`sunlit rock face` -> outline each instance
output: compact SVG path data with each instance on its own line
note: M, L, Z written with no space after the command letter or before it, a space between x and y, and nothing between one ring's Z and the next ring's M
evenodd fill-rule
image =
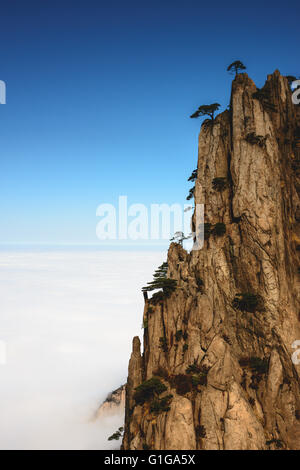
M292 361L294 341L300 340L300 294L299 290L300 242L300 148L300 109L292 103L292 94L287 79L275 71L260 91L246 74L240 74L233 80L230 108L216 118L214 123L203 123L199 137L198 152L198 174L195 186L195 203L205 203L205 222L211 224L211 230L218 222L225 225L226 233L218 234L212 230L206 237L203 249L189 253L178 244L171 244L168 254L168 276L177 280L177 289L168 297L146 301L144 311L144 349L141 355L139 338L134 339L126 393L124 449L212 449L216 450L300 449L300 409L299 366ZM166 389L159 393L154 390L141 403L136 400L136 387L153 377L158 377ZM212 181L222 177L224 185L218 191ZM164 403L161 399L172 394Z

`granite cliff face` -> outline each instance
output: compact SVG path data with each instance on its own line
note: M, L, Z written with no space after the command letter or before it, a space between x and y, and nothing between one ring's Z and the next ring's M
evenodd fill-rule
M117 389L110 393L102 404L100 405L95 414L95 420L102 417L106 417L110 415L122 413L125 407L125 385L122 385Z
M217 116L214 123L203 123L199 137L198 172L195 187L195 203L204 203L206 228L204 248L188 253L178 244L171 244L168 254L168 277L177 279L177 288L169 297L146 300L144 312L144 350L141 355L139 338L134 338L126 392L125 431L123 449L242 449L300 449L300 366L292 362L293 342L300 339L300 294L299 290L300 242L300 109L293 104L288 80L277 71L269 76L263 89L258 90L247 74L240 74L233 80L230 109ZM136 401L136 387L156 376L166 389L143 401ZM217 223L222 230L213 230Z

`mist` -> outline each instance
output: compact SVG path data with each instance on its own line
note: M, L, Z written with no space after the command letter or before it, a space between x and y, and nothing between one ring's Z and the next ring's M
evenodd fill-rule
M128 362L133 335L141 335L143 300L141 288L152 276L153 271L165 259L165 254L160 252L55 251L25 252L0 252L0 341L6 346L6 364L0 364L0 449L117 449L119 444L106 440L123 422L123 415L119 414L94 421L94 413L109 392L126 382Z

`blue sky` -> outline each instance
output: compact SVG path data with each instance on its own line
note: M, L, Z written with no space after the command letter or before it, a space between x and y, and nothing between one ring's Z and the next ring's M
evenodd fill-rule
M258 86L263 85L267 74L278 68L282 74L299 75L298 49L299 7L285 3L283 8L252 3L250 9L233 6L207 8L196 2L110 2L110 7L99 1L12 1L1 7L0 52L1 61L0 78L7 83L7 105L0 105L1 168L0 179L1 243L96 243L96 207L102 203L116 203L119 195L128 195L128 203L184 203L189 186L186 179L197 164L197 143L200 121L188 118L199 105L217 101L222 104L222 111L228 104L232 77L226 73L226 66L235 59L241 59Z

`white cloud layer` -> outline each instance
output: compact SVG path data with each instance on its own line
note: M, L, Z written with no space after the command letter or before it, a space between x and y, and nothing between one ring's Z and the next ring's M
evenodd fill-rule
M0 252L0 341L6 344L6 365L0 364L0 449L110 449L117 448L116 442L108 442L106 438L122 424L123 416L117 416L95 422L91 418L98 405L108 393L126 381L132 336L141 334L143 300L140 288L150 279L154 270L165 259L165 254L158 252L83 252Z

